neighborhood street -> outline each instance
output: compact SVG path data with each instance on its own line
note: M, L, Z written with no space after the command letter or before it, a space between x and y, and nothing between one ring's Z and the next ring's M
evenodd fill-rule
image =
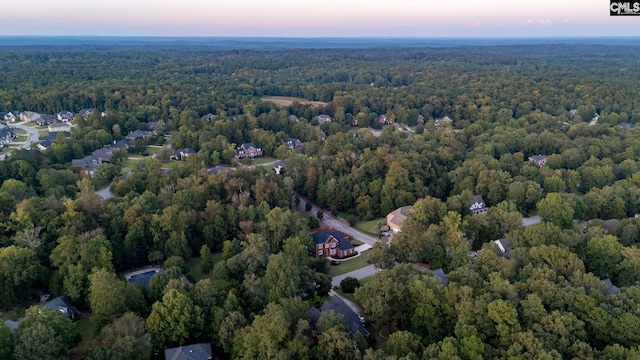
M324 212L324 215L321 224L330 227L343 233L352 236L353 238L371 246L379 240L374 237L365 234L349 226L344 220L337 218L333 216L328 212ZM303 212L305 208L306 202L306 198L303 197L296 193L295 192L293 196L298 195L300 199L300 203L297 210ZM318 207L312 204L312 208L311 212L313 215L317 215Z
M31 148L32 144L33 144L39 141L39 131L35 128L24 125L24 121L23 123L14 123L9 125L9 126L17 128L23 130L27 132L28 138L25 142L21 143L22 145L20 146L24 149L28 149Z
M374 265L370 265L363 268L355 270L345 274L340 275L333 277L332 282L332 286L340 286L340 283L344 278L349 277L355 278L359 280L369 277L373 275L379 271Z

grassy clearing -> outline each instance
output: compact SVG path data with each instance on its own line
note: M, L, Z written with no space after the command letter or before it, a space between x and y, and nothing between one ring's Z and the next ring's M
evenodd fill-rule
M20 136L23 135L27 135L27 131L24 130L19 128L15 128L14 127L13 132L16 134Z
M275 96L265 96L261 98L261 101L268 102L272 102L280 106L291 106L295 101L303 105L310 105L314 107L317 106L325 106L329 103L318 101L312 101L302 98L295 97Z
M375 236L378 231L378 224L387 222L385 218L379 218L373 220L358 222L355 226L355 228L359 230L372 236Z
M161 149L161 147L154 147L148 146L145 151L147 153L150 155L152 155L158 153Z
M209 274L203 273L202 268L202 257L195 257L188 261L187 265L189 269L189 275L196 281L209 277ZM215 264L223 259L223 253L213 253L211 255L213 259L213 264Z
M349 293L344 293L340 287L338 287L335 291L340 295L352 302L358 304L355 300L354 295L355 294ZM368 277L363 279L359 280L361 286L363 286L368 283L372 280L372 277Z
M248 160L247 163L248 166L256 166L271 162L277 160L277 159L270 157L258 157L260 158L256 158Z
M370 265L368 262L370 255L370 250L362 252L360 256L348 260L342 261L340 265L336 266L330 266L329 275L333 277L334 276L341 275Z

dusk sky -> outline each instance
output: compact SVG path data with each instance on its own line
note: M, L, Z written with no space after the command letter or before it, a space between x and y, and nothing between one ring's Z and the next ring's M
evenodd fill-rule
M0 9L0 35L78 35L133 36L268 36L291 37L487 37L602 36L640 36L640 16L610 17L608 0L571 0L567 1L549 0L523 1L489 0L460 0L452 2L427 0L163 0L21 0L5 2Z

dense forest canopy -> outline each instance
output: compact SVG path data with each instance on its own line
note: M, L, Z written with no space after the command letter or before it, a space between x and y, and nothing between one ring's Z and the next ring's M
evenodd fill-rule
M70 138L61 137L45 151L15 150L0 165L0 306L4 320L24 319L13 333L0 324L0 358L89 357L93 359L162 358L164 348L209 341L220 358L417 359L543 358L612 359L637 357L640 352L640 313L636 306L640 293L640 221L634 215L640 213L640 141L636 124L640 118L640 46L549 45L255 50L208 50L193 46L31 48L0 52L0 110L55 114L63 110L95 109L89 116L75 115ZM322 219L302 211L301 196L351 223L379 220L398 207L413 205L406 222L390 243L375 243L369 260L381 270L356 289L354 297L378 335L368 338L349 336L340 316L329 312L313 327L308 310L314 299L326 298L332 283L327 260L310 256L314 247L310 235ZM70 162L124 138L132 131L153 128L156 134L117 152L89 178ZM77 322L30 307L38 293L49 291L64 296L90 318ZM287 161L282 174L236 156L236 147L249 142L260 145L266 156ZM122 272L160 262L164 268L145 288L124 282ZM261 99L266 96L287 96L326 103L318 106L295 103L285 107ZM485 214L471 215L469 205L474 195L481 195L489 208ZM445 270L449 283L442 284L416 263ZM179 163L168 159L174 150L192 148L196 154ZM507 258L493 240L506 237L513 248ZM543 223L524 227L521 218L539 214ZM106 200L94 193L96 188L108 185L114 196ZM527 160L534 155L547 155L542 167ZM289 149L287 139L300 139L302 148ZM191 267L196 259L202 275L195 279ZM319 124L319 114L331 115L333 121ZM605 278L620 291L610 294Z

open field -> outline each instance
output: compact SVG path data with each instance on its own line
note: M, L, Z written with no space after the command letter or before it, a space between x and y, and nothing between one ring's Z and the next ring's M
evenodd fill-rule
M325 106L329 103L318 101L313 101L307 100L303 98L290 97L280 96L265 96L261 98L261 101L268 102L272 102L280 106L291 106L295 101L303 105L310 105L314 107L319 106Z
M363 232L372 236L375 236L378 231L377 226L378 228L378 224L382 223L386 223L386 219L384 218L373 219L375 220L364 221L356 223L355 228Z
M355 270L360 269L369 265L367 261L369 260L370 254L370 250L362 252L360 256L354 258L349 260L342 261L340 265L334 266L330 266L329 275L333 277L335 276L344 274Z

